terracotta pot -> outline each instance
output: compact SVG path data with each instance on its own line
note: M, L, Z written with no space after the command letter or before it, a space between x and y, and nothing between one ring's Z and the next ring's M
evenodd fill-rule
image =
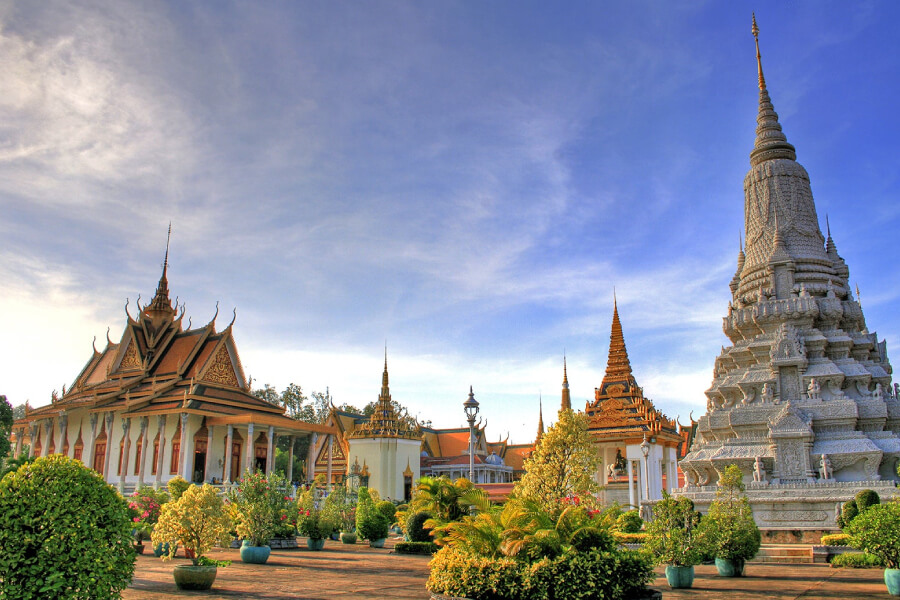
M173 575L177 587L182 590L207 590L211 588L216 578L217 570L217 566L203 566L179 565L174 568Z

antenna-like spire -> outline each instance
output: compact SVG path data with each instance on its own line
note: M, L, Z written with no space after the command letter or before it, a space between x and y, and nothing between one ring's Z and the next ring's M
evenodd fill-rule
M567 378L567 362L565 352L564 355L564 370L562 387L561 402L561 410L571 410L571 404L569 386Z
M544 433L544 425L542 415L542 398L539 393L539 419L538 428L536 436L535 443L537 445Z
M766 85L761 64L761 56L759 48L759 42L758 38L759 30L755 17L755 13L752 13L752 33L755 39L756 47L756 52L758 67L758 72L759 88L762 92L766 90Z

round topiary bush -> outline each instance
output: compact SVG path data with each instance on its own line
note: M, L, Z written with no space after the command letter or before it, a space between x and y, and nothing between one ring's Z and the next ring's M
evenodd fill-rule
M617 518L615 528L622 533L638 533L643 525L643 520L640 516L637 510L631 510L622 514Z
M880 504L880 497L876 491L869 489L864 489L857 493L855 497L855 501L858 512L862 512L867 508L873 505Z
M855 500L851 500L843 504L841 513L839 517L838 524L842 529L848 526L859 513L859 511Z
M431 512L423 511L413 513L409 516L406 522L406 532L411 542L429 542L433 541L430 531L424 528L424 524L427 520L432 518Z
M79 461L55 454L22 466L19 470L4 477L0 483L0 595L3 599L47 598L117 598L132 579L135 561L127 502L97 474Z
M396 510L396 506L392 502L385 500L376 503L376 508L381 514L385 516L391 525L394 521Z

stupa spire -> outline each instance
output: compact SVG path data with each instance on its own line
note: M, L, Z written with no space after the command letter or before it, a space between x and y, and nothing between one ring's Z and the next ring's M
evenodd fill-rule
M536 445L540 440L544 433L544 426L542 414L542 399L539 395L539 419L535 443Z
M168 228L166 248L162 272L155 295L151 302L147 307L147 309L159 311L174 311L171 305L171 301L169 295L167 276L168 255L171 236L171 221Z
M567 371L566 358L564 354L564 369L562 387L561 410L571 410L571 404L570 397L569 386L567 378Z
M796 160L796 152L794 147L788 142L780 124L767 90L762 68L758 36L759 32L754 13L752 31L755 39L757 56L759 85L759 110L757 119L756 140L751 155L751 164L755 166L764 161L781 158L785 159Z
M614 295L614 308L612 321L608 359L607 367L601 387L605 389L605 384L612 381L632 381L634 380L625 342L622 328L617 309L617 300Z

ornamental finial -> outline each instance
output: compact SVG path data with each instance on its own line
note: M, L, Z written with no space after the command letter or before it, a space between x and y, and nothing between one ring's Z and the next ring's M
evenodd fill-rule
M759 87L761 91L766 90L766 85L761 64L761 57L758 40L759 29L755 17L755 13L752 14L752 33L755 39L756 47L756 52L758 67L758 71Z

